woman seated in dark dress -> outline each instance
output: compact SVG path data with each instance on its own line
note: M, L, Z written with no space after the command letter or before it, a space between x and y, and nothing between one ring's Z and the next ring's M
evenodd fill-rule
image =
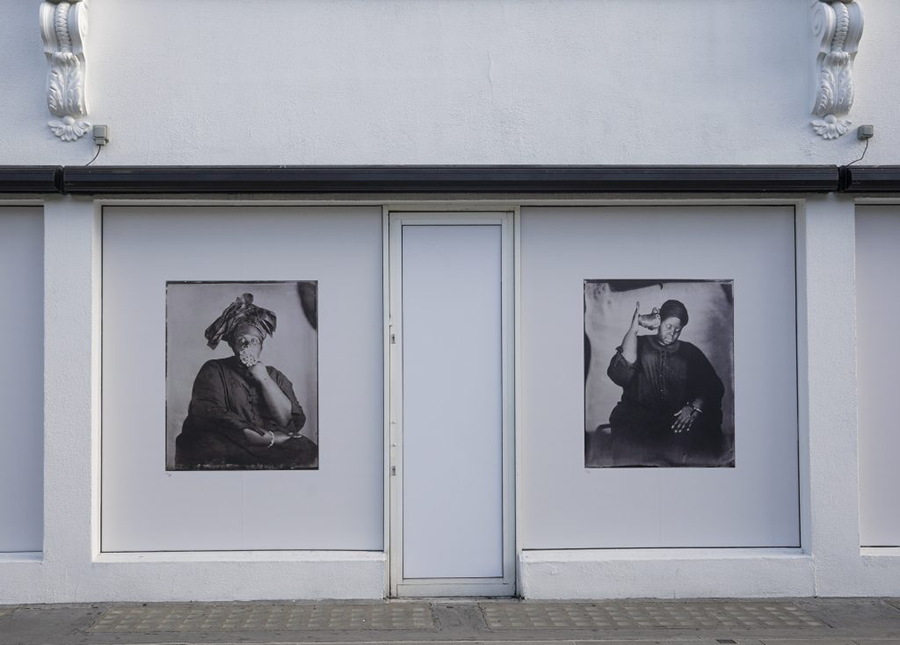
M607 373L612 381L623 388L622 398L610 414L612 461L615 466L722 466L721 455L723 451L722 414L723 383L702 351L691 343L679 340L681 332L689 320L687 309L679 300L668 300L650 316L641 316L637 304L630 327L610 363ZM637 335L642 326L657 332L652 335Z
M318 446L300 433L306 419L289 380L278 370L259 361L265 338L273 334L277 325L274 312L254 305L252 294L246 293L236 299L205 331L208 346L214 350L223 339L230 347L234 356L207 361L201 368L194 382L188 415L176 440L176 468L183 470L206 469L284 469L317 468Z

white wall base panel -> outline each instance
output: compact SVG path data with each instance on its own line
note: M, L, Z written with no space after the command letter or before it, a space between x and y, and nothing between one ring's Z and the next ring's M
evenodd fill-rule
M861 586L863 591L855 595L894 597L900 596L900 548L863 548L860 552L861 556L859 560L863 574L859 580L854 580L854 584Z
M168 554L136 554L103 556L95 562L71 567L66 571L37 559L20 557L15 561L0 559L0 571L4 582L0 587L0 604L80 602L149 602L347 599L381 599L384 594L386 558L384 553L336 552L301 552L257 553L235 552Z
M519 577L522 596L527 599L667 598L764 597L801 597L815 595L813 558L797 550L718 549L650 549L646 550L567 550L525 551L519 557Z
M48 599L47 588L44 583L48 576L48 568L42 563L42 553L9 553L0 555L0 578L3 582L0 586L0 605L9 604L31 604L53 602Z

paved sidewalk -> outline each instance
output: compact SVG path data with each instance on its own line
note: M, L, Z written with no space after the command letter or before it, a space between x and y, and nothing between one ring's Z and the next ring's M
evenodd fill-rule
M900 599L835 599L547 602L504 600L441 600L371 602L257 603L112 603L0 607L0 645L214 644L365 643L429 643L547 644L551 643L623 645L629 642L709 645L900 645Z

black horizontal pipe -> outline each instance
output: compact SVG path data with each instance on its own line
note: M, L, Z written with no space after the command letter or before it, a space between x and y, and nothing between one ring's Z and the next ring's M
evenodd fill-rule
M0 193L63 193L93 195L135 194L374 193L444 193L448 194L529 193L811 193L847 192L859 194L900 193L900 166L645 166L116 166L80 167L44 166L0 166Z
M842 174L841 191L851 193L867 193L871 194L884 193L900 193L900 166L848 166L841 169Z
M301 193L680 193L760 193L829 192L837 190L840 170L835 166L468 166L257 166L248 167L228 166L197 167L193 166L151 166L147 167L75 167L63 169L63 190L70 194Z
M57 193L62 191L62 168L58 166L0 166L0 193Z

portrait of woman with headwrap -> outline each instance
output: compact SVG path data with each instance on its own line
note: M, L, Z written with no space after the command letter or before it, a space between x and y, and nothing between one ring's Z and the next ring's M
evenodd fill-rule
M307 420L291 382L280 370L265 364L263 357L266 339L276 334L277 318L274 312L255 304L253 293L243 293L225 308L221 315L209 325L204 334L209 348L215 350L222 341L230 348L232 356L205 361L194 380L188 412L175 443L175 468L181 470L204 469L280 469L315 468L318 460L317 444L300 434Z
M619 466L674 467L678 466L717 467L733 465L733 447L727 446L723 430L723 399L726 389L722 379L705 353L695 344L680 337L691 320L687 307L681 300L670 298L642 315L640 302L635 303L630 322L621 343L611 355L604 377L620 388L620 397L609 414L609 423L593 429L586 440L587 461L602 448L604 465ZM702 283L695 288L703 295L723 293L714 282L711 286ZM730 357L730 337L725 344L729 351L720 351L719 355Z

